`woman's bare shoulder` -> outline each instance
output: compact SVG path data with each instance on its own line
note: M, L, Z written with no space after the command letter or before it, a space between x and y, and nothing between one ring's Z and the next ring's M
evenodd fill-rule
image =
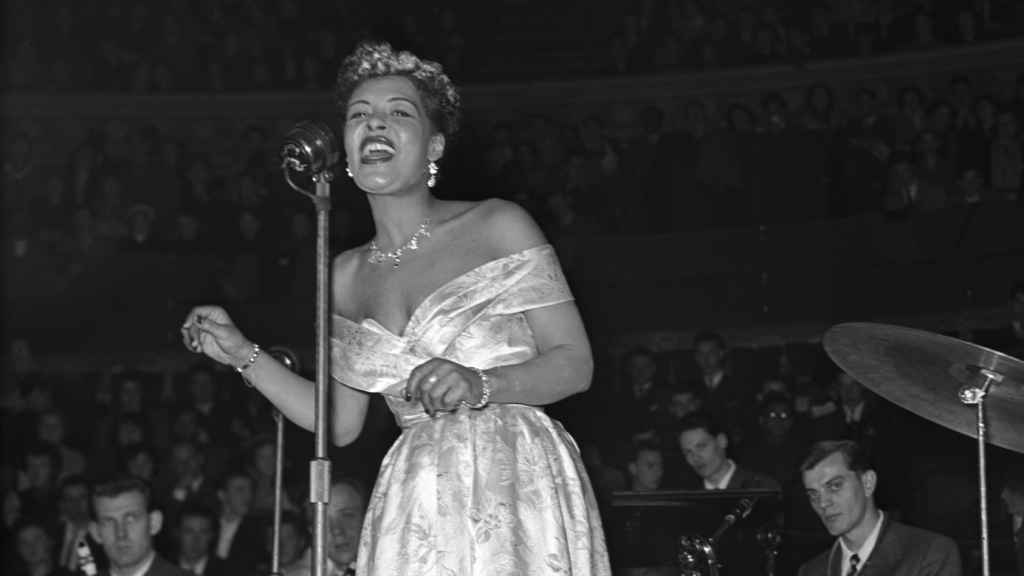
M527 211L516 203L501 199L494 198L481 201L450 203L448 209L451 216L445 219L446 224L460 229L459 234L462 238L474 245L474 250L489 259L499 257L547 242L534 220Z
M493 199L484 202L481 208L481 225L485 231L490 244L496 252L496 256L502 256L547 243L545 236L530 213L518 204L510 201L499 199Z

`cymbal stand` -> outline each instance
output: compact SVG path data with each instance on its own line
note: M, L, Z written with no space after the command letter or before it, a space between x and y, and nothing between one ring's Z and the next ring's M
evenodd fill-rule
M963 386L958 393L959 399L966 405L972 405L976 406L977 432L977 444L979 475L979 503L981 530L982 576L990 576L989 539L988 520L986 440L985 399L993 382L998 383L1004 379L1003 375L986 369L982 369L978 371L986 380L979 386Z

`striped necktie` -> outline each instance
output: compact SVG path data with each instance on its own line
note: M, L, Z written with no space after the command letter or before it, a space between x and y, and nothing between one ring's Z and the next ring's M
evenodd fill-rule
M845 576L856 576L859 572L859 566L860 560L859 555L855 553L850 558L850 567Z

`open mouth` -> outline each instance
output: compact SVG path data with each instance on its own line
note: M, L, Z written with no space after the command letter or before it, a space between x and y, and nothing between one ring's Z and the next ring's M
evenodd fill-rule
M390 161L396 153L396 149L393 142L389 139L383 136L371 136L364 139L361 144L360 151L360 162L364 164L376 164Z

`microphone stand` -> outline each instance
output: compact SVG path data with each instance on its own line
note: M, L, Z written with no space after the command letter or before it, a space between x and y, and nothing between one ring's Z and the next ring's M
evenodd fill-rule
M272 549L270 576L281 576L280 561L280 530L282 509L284 446L284 440L285 420L281 412L275 409L273 413L276 429L275 448L275 466L274 491ZM282 346L276 346L267 351L291 371L298 374L300 372L296 355L290 350Z
M317 268L316 307L316 381L314 399L314 457L310 464L310 501L314 507L312 554L312 576L326 576L325 550L328 502L330 489L330 462L327 457L329 353L328 347L329 329L329 233L330 183L333 179L331 168L340 158L333 134L326 125L305 121L295 126L287 136L282 151L282 167L286 181L293 188L311 199L316 210L317 220L316 264ZM294 183L290 176L289 169L309 173L315 185L315 193L311 194Z
M329 336L328 311L329 301L329 243L330 182L334 176L330 170L324 170L314 175L313 179L316 184L316 191L313 201L317 215L317 251L316 346L316 383L314 403L315 421L314 459L310 463L310 500L314 505L314 534L312 552L313 567L312 576L326 576L326 556L325 551L327 515L330 487L330 462L327 456L327 420L329 364L328 340Z

